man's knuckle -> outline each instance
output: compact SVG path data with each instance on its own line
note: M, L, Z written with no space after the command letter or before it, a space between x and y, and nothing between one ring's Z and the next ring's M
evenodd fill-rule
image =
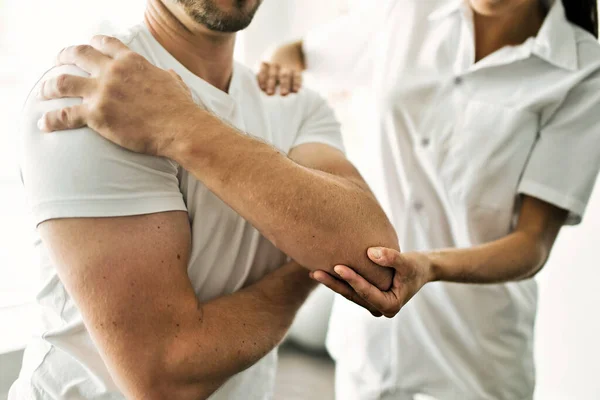
M62 123L66 125L68 125L70 121L70 110L66 108L61 109L58 116L58 120Z
M64 74L57 76L54 81L54 86L56 91L60 94L65 93L68 88L68 75Z
M128 63L133 64L137 64L143 58L137 53L132 51L128 51L122 56L122 60Z
M93 48L89 45L78 45L73 48L73 50L74 54L78 56L85 56L89 54Z
M116 42L117 40L116 38L108 36L101 36L100 39L102 44L105 45L112 44Z

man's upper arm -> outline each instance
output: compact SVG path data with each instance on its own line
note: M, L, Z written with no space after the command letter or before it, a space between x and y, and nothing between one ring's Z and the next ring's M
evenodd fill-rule
M105 361L112 371L136 371L131 362L136 359L142 365L141 357L162 357L159 339L167 333L169 318L177 319L175 310L196 310L196 299L186 272L190 242L189 221L177 177L177 166L172 160L132 153L107 141L89 128L47 134L38 129L37 122L44 112L81 103L82 99L62 99L42 102L35 97L36 87L24 106L21 127L21 168L23 183L36 225L61 280L74 300ZM80 69L70 66L53 69L43 79L63 73L85 75ZM113 378L122 384L122 373L113 374ZM138 344L148 345L144 351Z
M187 263L190 251L190 230L187 212L176 211L128 217L56 219L44 222L38 228L44 243L48 249L61 281L81 312L85 324L118 386L128 397L142 398L150 394L141 392L154 386L158 371L165 371L166 349L176 337L177 330L186 331L190 320L199 321L189 317L200 312L196 298L187 274Z
M20 166L23 182L36 224L56 218L125 216L186 209L179 187L176 163L167 159L133 153L111 143L89 128L51 133L42 133L36 123L45 112L79 104L82 99L60 99L42 102L34 95L39 87L39 82L27 101L23 110L20 130L21 146ZM83 76L84 72L74 66L64 66L51 70L42 80L65 73Z

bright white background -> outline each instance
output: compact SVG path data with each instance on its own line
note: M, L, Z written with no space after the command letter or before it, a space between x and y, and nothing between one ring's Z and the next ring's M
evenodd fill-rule
M27 218L27 208L18 181L17 124L19 112L30 87L51 63L58 50L67 45L86 41L94 33L110 29L109 20L113 26L127 26L140 21L145 0L109 0L97 1L75 0L0 0L0 352L22 345L28 328L29 315L21 305L32 301L36 276L31 244L31 224ZM600 399L600 311L600 265L597 248L600 244L600 188L596 189L584 223L577 228L565 228L561 234L550 262L540 276L540 307L537 326L536 349L538 372L537 400L577 400ZM366 0L266 0L253 25L239 39L237 58L253 66L271 45L300 36L309 27L323 22ZM360 121L353 121L350 115L357 115L363 108L361 97L355 96L342 102L339 114L347 127L345 134L349 155L360 168L367 168L368 163L361 158L360 149L367 138L361 134Z

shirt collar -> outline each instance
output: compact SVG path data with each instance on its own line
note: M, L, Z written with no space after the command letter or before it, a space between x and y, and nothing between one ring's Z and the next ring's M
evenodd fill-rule
M535 39L535 43L532 52L537 56L554 65L568 70L573 71L578 69L578 61L577 44L574 30L569 21L567 20L562 0L556 0L550 9L539 32Z
M551 6L549 11L536 37L534 38L531 53L544 60L554 65L567 70L573 71L578 69L578 61L577 46L574 29L566 17L565 11L561 0L555 0ZM433 11L428 18L431 21L438 21L450 16L459 11L465 11L465 0L451 0ZM545 1L549 4L553 1Z
M433 11L427 18L431 21L438 21L447 17L453 14L461 9L464 4L464 0L451 0L441 6Z

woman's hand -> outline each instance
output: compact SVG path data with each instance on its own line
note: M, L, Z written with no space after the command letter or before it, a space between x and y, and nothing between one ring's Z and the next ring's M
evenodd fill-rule
M386 317L393 318L409 300L427 283L435 280L431 261L427 255L422 253L400 253L392 249L384 248L372 248L368 250L368 257L378 265L395 269L392 287L384 293L371 284L353 270L347 266L341 265L336 266L334 270L348 285L340 281L323 271L316 271L310 276L314 279L347 298L355 293L365 302L377 310Z
M267 95L274 95L278 86L279 88L279 92L283 97L291 93L297 93L300 89L302 85L302 75L301 71L280 66L279 64L263 62L257 75L257 79L260 87Z

